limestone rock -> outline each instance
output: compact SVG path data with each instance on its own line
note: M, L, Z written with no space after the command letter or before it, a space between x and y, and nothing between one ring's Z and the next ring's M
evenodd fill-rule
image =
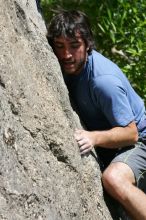
M38 13L35 0L1 0L0 15L0 220L62 220L108 220L112 219L103 199L103 194L100 177L100 171L98 163L95 158L91 155L81 158L78 147L74 139L73 134L76 127L81 127L78 117L72 109L70 103L67 90L62 77L59 65L56 58L47 42L45 35L46 31L45 25L40 13Z

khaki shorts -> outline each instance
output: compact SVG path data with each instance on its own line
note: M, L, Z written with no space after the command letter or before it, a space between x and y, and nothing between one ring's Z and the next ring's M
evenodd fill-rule
M146 146L144 143L140 142L139 142L133 146L129 147L123 148L120 150L118 152L115 157L111 162L122 162L128 165L132 170L134 174L136 182L137 187L139 188L146 193Z
M145 144L142 142L137 142L136 144L132 146L126 147L120 149L116 149L112 150L113 149L97 148L95 149L99 158L99 162L101 167L102 172L110 163L117 162L122 162L128 165L132 170L134 174L136 183L136 186L146 193L146 144Z

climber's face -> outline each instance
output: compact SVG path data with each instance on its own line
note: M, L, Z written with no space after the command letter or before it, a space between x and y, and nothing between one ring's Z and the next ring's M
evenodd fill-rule
M81 34L77 33L75 38L70 38L62 36L58 37L54 39L54 51L56 55L61 66L62 72L68 74L79 75L82 70L86 62L88 53L87 52L88 48L86 46L84 41L80 35Z

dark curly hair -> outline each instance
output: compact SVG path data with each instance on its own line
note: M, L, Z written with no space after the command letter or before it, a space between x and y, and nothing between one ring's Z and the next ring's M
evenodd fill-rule
M94 47L94 43L93 36L88 18L83 12L74 10L67 11L63 10L55 15L52 19L50 23L47 27L47 32L48 30L47 37L48 41L52 48L53 48L54 44L54 38L61 36L69 37L70 38L74 38L76 37L76 33L79 32L85 43L89 48L88 53L90 53Z

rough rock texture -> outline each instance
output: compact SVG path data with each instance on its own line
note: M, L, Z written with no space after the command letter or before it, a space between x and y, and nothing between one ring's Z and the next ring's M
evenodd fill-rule
M71 108L66 87L63 81L58 63L48 44L45 36L46 32L45 25L40 15L37 11L35 0L0 0L0 87L0 220L23 220L27 219L50 220L108 220L112 219L104 200L100 178L100 170L96 159L91 155L81 158L79 152L78 147L74 140L73 135L74 129L81 126L78 118Z

